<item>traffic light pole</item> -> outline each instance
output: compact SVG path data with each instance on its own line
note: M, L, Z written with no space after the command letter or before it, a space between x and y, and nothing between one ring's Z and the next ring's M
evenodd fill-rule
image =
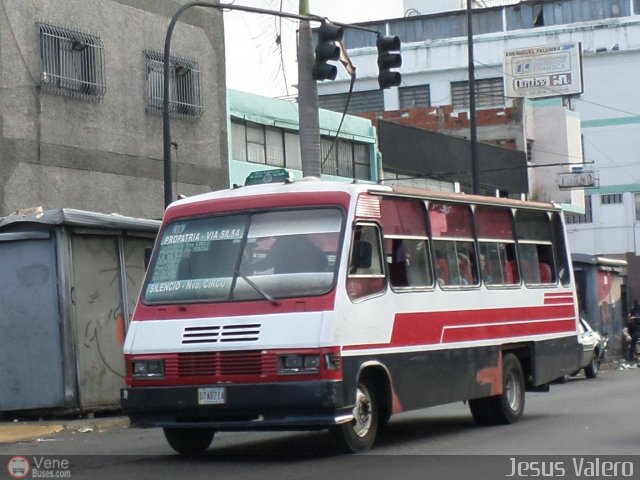
M319 110L317 84L313 77L314 54L313 49L313 39L309 21L304 20L300 22L298 37L298 98L299 120L299 137L302 172L303 176L310 176L321 177L321 150L319 126ZM299 0L299 13L305 15L309 13L309 0Z
M192 7L203 7L224 10L235 10L301 20L300 31L298 60L299 64L299 112L300 134L302 168L304 176L320 176L321 170L317 85L312 76L314 55L310 21L325 22L325 18L309 14L308 0L300 0L299 14L294 14L238 5L196 1L186 3L179 8L170 21L165 38L163 66L163 135L164 199L165 209L173 201L171 151L170 78L170 47L173 31L180 16L188 9ZM337 26L357 29L380 35L378 31L365 27L333 22Z
M474 50L473 41L472 15L471 0L467 0L467 25L468 47L468 65L469 87L469 103L470 137L471 161L471 178L472 194L480 194L479 177L478 157L477 146L477 128L476 109L475 86Z
M192 7L201 7L230 10L238 10L242 11L276 16L301 20L309 26L309 21L322 21L324 18L311 15L299 15L244 6L231 4L219 4L208 2L197 2L192 2L186 3L179 8L171 19L166 33L164 49L163 94L163 138L164 182L164 199L165 209L173 200L172 181L171 148L170 98L170 47L173 31L180 16L188 9ZM311 73L311 65L307 70ZM310 56L308 61L311 61L312 56ZM316 92L316 102L317 100L317 90Z

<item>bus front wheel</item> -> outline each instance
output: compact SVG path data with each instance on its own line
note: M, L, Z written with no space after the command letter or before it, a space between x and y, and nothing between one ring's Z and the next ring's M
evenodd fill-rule
M359 380L357 388L355 405L353 409L353 420L347 423L342 424L330 427L329 431L332 438L337 447L343 452L348 453L357 453L369 450L372 446L375 440L380 422L380 408L376 391L373 383L368 377L364 377Z
M470 409L473 417L476 422L481 425L495 425L515 423L522 415L524 410L525 396L525 384L524 375L521 364L516 356L510 353L504 355L503 362L503 393L499 395L471 400L469 402Z
M204 428L179 428L165 427L163 429L166 440L173 450L180 454L187 455L195 455L205 453L212 441L215 434L215 430Z

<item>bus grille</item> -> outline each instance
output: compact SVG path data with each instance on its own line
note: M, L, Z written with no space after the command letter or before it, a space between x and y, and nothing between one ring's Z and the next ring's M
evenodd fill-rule
M208 376L222 377L226 376L249 375L265 376L275 374L277 369L275 356L266 354L260 351L243 351L241 352L205 352L181 353L177 355L177 364L172 369L170 365L166 365L168 375L175 374L179 377Z
M214 343L245 342L258 341L259 339L261 324L242 324L240 325L222 325L185 327L182 339L182 344L193 344Z

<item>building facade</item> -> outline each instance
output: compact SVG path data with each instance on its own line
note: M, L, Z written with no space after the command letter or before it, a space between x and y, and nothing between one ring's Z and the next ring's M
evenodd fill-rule
M302 172L299 130L299 115L297 103L282 99L275 99L229 89L228 98L230 133L229 177L230 185L244 185L246 179L252 172L283 168L294 178L302 179ZM376 132L370 120L351 115L343 115L329 110L320 110L319 115L321 150L321 178L327 180L377 183L380 179L381 173Z
M45 210L64 207L150 218L159 218L164 210L162 120L164 41L169 21L184 1L91 0L3 0L0 21L0 215L31 207L42 206ZM228 183L223 21L218 9L191 8L181 16L172 36L170 66L170 97L174 192L188 195L226 187Z
M640 60L640 0L560 0L552 2L523 0L498 6L473 9L475 74L480 140L510 144L526 152L529 163L529 197L538 200L550 200L573 206L574 213L568 214L571 248L574 253L625 259L629 266L629 298L640 298L640 278L638 274L640 247L640 159L637 154L640 138L640 98L636 93L636 65ZM468 88L466 16L463 10L421 16L418 1L412 1L413 13L404 18L368 23L368 27L402 38L402 86L382 92L376 88L377 75L375 39L354 30L346 33L346 41L361 78L355 88L362 111L377 111L379 116L411 117L412 110L421 109L423 117L430 115L446 126L452 115L459 120L468 116ZM505 98L505 84L513 79L504 70L505 52L515 49L571 43L581 44L583 92L579 95L519 100ZM559 189L559 174L580 169L591 171L597 179L595 186L582 190ZM347 78L319 84L319 93L336 104L348 89ZM468 131L462 128L450 133L468 136Z

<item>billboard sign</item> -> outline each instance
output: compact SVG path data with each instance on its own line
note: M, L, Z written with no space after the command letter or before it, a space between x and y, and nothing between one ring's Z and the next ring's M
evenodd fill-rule
M582 172L560 173L558 176L558 185L560 189L569 189L590 187L594 187L597 181L595 173L591 171L580 171Z
M583 93L581 44L578 42L570 43L531 47L505 51L505 86L506 96L510 98L524 97L529 98L536 98L571 95Z

